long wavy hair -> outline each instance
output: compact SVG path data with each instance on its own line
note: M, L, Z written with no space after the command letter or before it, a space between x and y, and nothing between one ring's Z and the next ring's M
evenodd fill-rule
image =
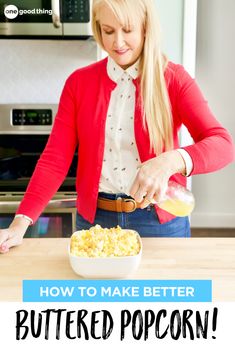
M92 28L95 39L100 46L105 50L102 41L102 35L99 20L99 11L102 11L102 5L108 5L120 23L127 28L137 20L142 22L145 35L144 44L139 63L141 102L143 110L143 124L148 130L150 141L150 148L157 154L169 150L173 148L172 118L170 101L164 75L165 69L168 62L166 56L162 54L160 43L161 43L161 35L159 22L153 0L93 0L92 15Z

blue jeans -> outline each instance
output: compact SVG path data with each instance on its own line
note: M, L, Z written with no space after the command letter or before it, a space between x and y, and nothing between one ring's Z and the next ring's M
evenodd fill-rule
M101 209L97 209L95 219L93 225L84 219L81 215L77 214L76 225L77 230L88 229L92 226L98 224L104 228L108 228L115 227L118 225L124 229L131 229L135 230L143 237L190 237L191 235L189 222L188 217L177 217L170 221L160 225L158 217L153 206L149 206L144 209L137 209L133 212L130 213L106 211ZM128 198L129 196L122 194L107 194L102 192L98 195L109 199L116 199L119 197L123 197Z

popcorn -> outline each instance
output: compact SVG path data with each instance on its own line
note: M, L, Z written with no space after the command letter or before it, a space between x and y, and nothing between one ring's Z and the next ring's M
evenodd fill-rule
M112 257L133 256L138 254L140 250L140 245L136 231L130 230L125 230L118 226L115 228L106 229L108 228L103 228L99 225L94 226L96 227L92 227L88 230L84 230L78 231L73 234L71 238L70 249L71 254L80 257Z

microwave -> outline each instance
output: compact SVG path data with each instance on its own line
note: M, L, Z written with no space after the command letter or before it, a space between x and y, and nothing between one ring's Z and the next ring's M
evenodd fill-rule
M68 37L85 39L92 36L91 21L91 10L92 0L0 0L0 38L59 38Z

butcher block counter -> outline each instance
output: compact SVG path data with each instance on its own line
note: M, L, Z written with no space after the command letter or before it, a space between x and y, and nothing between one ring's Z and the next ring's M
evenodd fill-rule
M235 238L142 238L143 244L143 255L140 267L136 273L132 276L132 279L154 279L158 280L177 279L212 279L213 301L235 301ZM67 252L69 242L69 238L35 238L33 239L24 239L23 244L18 247L12 248L10 252L0 256L0 301L22 301L22 279L81 279L71 269Z

